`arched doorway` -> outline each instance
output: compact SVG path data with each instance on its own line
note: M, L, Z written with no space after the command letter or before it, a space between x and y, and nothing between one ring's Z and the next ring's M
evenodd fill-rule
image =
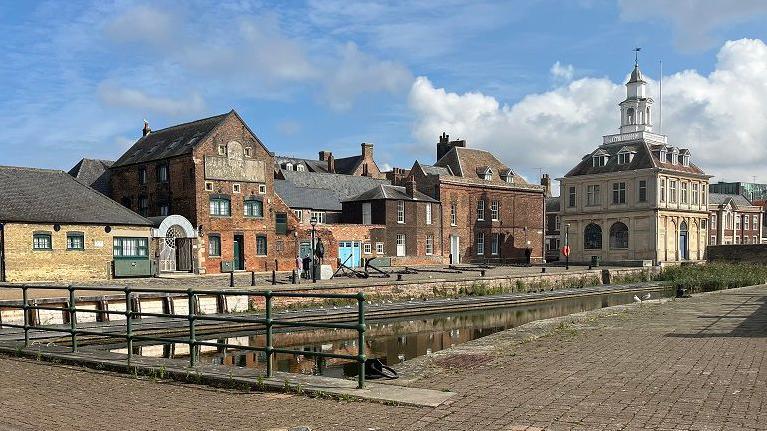
M679 228L679 256L680 260L689 260L689 240L687 223L684 221L682 221Z
M173 272L177 271L188 272L192 272L195 267L195 257L193 251L193 245L197 237L197 233L189 221L181 215L172 215L166 217L154 219L158 226L154 231L154 236L157 240L158 252L158 267L160 272Z

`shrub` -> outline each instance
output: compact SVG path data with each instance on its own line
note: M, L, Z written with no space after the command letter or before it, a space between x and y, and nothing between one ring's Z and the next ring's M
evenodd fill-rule
M694 292L703 292L763 284L767 282L767 266L723 263L716 263L712 264L676 266L664 268L657 280L670 282L675 289L681 287Z

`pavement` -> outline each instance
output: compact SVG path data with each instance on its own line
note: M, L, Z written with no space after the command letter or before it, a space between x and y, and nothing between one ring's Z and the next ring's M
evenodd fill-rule
M9 357L0 357L3 381L0 386L1 430L75 429L188 430L238 429L285 430L302 426L317 430L767 430L767 285L711 293L674 301L652 301L530 323L406 362L399 368L404 377L397 384L455 393L437 407L422 407L310 397L296 394L254 393L197 386Z

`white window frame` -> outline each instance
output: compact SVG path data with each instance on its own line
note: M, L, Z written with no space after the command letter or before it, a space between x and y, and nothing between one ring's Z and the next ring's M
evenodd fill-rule
M372 254L372 244L368 242L364 242L366 243L363 243L363 253L366 254Z
M297 210L293 210L294 215L295 215L300 223L304 222L303 221L303 210L299 209L295 209Z
M213 189L213 183L211 182L205 182L205 190L208 191L212 191Z
M376 253L382 255L384 254L384 243L382 242L377 242L376 245Z
M485 203L484 199L481 199L477 201L477 221L484 221L485 211Z
M233 191L233 193L241 193L241 185L237 183L235 183L232 185Z
M497 256L499 254L500 244L500 234L498 233L494 233L492 234L491 245L491 255Z
M451 226L457 226L457 204L453 203L450 208L451 212L450 214Z
M434 246L433 235L428 235L426 236L425 247L425 254L428 255L433 255Z
M484 245L485 247L484 237L484 233L481 232L476 234L475 242L476 250L476 255L481 256L485 254Z
M683 181L681 182L680 193L680 203L685 204L689 203L688 202L688 183L687 181Z
M492 201L491 202L491 220L494 221L498 221L499 219L499 211L500 203L498 200L494 200Z
M669 194L670 192L669 201L671 203L677 203L677 180L669 180Z
M660 192L659 194L660 202L666 202L666 179L661 177L660 182Z
M691 186L691 200L693 205L699 205L700 196L699 193L699 184L697 183L692 183Z
M711 224L711 228L714 229L717 227L717 215L712 213L710 222Z
M426 210L426 223L427 225L431 225L432 223L432 204L430 203L426 203L425 212Z
M586 206L595 206L600 205L601 201L600 196L600 185L587 185L587 201Z
M397 201L397 223L401 224L405 223L405 205L404 201L400 200L401 201Z
M225 156L226 154L226 146L224 145L218 145L217 151L219 156Z
M717 245L716 237L715 235L711 235L710 240L711 240L709 244L712 245Z
M259 194L265 194L266 192L266 185L264 184L259 184L259 186L258 190Z
M750 230L750 217L747 215L743 217L743 229L746 230Z
M326 222L326 212L322 211L311 211L310 216L311 218L315 218L317 224L325 224Z

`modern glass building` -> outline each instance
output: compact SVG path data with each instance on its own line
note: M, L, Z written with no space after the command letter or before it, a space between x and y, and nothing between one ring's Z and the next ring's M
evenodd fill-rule
M709 191L712 193L716 193L738 195L742 195L752 201L757 200L767 199L767 184L739 182L717 182L719 183L709 185Z

